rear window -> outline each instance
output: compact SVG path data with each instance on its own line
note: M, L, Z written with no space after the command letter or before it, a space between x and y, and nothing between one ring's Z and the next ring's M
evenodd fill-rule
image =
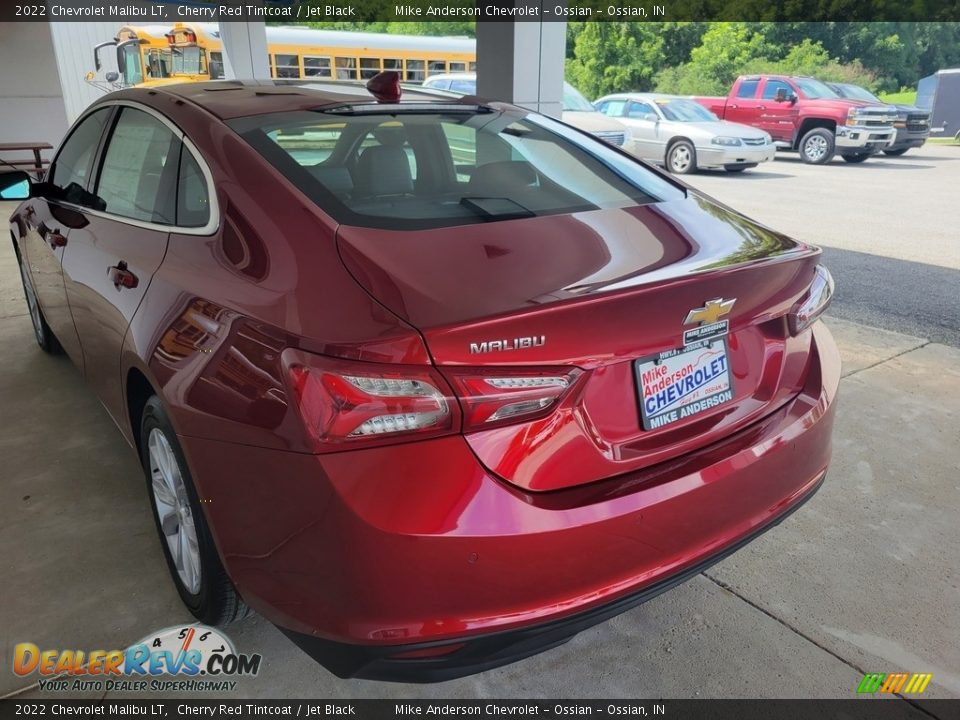
M344 224L395 229L418 229L576 212L602 208L620 208L684 197L682 189L603 143L543 116L521 116L467 107L438 112L430 109L389 113L340 113L304 111L240 118L229 124L268 161L333 218Z

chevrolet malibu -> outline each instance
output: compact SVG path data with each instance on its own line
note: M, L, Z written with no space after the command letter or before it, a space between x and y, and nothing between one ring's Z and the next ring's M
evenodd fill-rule
M14 171L0 176L3 198L26 198L11 217L11 232L37 342L47 353L62 350L75 362L141 461L150 503L173 582L186 606L202 623L223 624L257 610L339 677L441 680L501 665L553 646L695 575L778 523L817 491L826 473L840 366L837 349L819 317L831 299L832 281L817 250L758 224L585 133L516 106L400 91L394 76L382 75L364 86L216 82L125 90L96 101L74 124L41 183Z

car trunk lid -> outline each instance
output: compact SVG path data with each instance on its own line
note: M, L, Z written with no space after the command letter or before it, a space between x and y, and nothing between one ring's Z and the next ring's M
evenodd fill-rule
M436 365L450 377L467 371L532 367L582 368L575 385L548 416L466 433L468 442L490 471L529 491L554 490L637 470L709 444L782 405L801 388L807 362L810 337L790 338L784 317L809 287L818 251L765 228L704 197L691 193L688 199L621 209L606 209L413 232L341 227L338 238L342 259L352 274L378 301L421 331ZM730 397L715 406L660 425L641 415L643 371L676 362L659 356L684 348L684 333L703 326L683 323L692 310L709 308L713 300L730 304L725 315L706 318L726 325L727 335L703 346L705 351L722 354L728 371Z

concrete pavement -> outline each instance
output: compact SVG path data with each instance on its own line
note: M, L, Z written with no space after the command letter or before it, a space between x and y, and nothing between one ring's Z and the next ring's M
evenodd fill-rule
M227 630L241 652L261 652L264 662L259 677L241 682L237 697L740 697L852 697L863 672L934 672L928 697L960 697L960 606L957 602L960 525L957 521L960 461L960 350L831 318L845 363L831 472L821 493L782 525L705 574L546 653L500 669L443 684L427 686L339 680L314 663L261 618L254 617ZM0 241L0 459L0 693L40 698L44 693L9 671L14 643L29 641L44 647L97 649L123 647L162 627L190 621L169 580L150 515L145 487L136 459L74 367L63 357L47 357L35 346L9 243Z

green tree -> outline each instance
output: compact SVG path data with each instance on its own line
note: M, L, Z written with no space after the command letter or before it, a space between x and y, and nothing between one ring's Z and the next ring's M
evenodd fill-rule
M663 39L654 24L623 22L589 22L576 34L573 54L566 62L566 78L590 99L612 92L639 91L652 89L654 74L662 63Z

